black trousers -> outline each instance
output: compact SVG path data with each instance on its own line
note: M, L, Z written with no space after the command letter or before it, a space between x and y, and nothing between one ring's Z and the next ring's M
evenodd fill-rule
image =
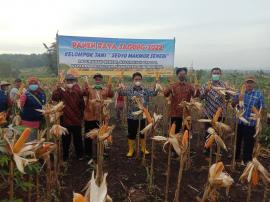
M138 133L139 124L139 120L127 119L128 129L128 139L135 140ZM140 130L144 129L146 125L145 119L141 119L140 122ZM144 135L142 134L140 134L140 138L144 138Z
M68 158L69 156L69 149L71 141L71 134L73 138L73 143L74 145L77 158L78 158L82 157L83 151L82 135L81 130L81 126L66 126L67 130L68 130L68 134L64 135L62 135L63 154L63 159L65 162Z
M243 144L243 156L242 160L246 163L252 160L252 156L255 140L254 136L255 132L256 131L255 126L247 126L242 124L238 124L237 135L237 140L236 145L237 143L236 154L236 159L240 159L241 152L242 148L242 142Z
M171 117L171 124L175 123L176 125L176 129L175 133L179 133L181 131L182 125L182 117Z
M92 139L90 138L84 138L85 154L86 155L89 157L92 157L92 151L93 153L92 144ZM85 121L85 133L86 133L92 130L92 129L99 128L99 121L95 120L93 121Z

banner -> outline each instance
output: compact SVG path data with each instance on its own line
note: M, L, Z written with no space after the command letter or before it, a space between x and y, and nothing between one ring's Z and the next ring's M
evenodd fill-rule
M120 70L124 71L145 70L152 70L173 69L174 63L175 39L131 39L109 38L87 37L68 36L58 35L57 44L58 42L58 52L59 66L60 70L77 69L80 75L89 75L88 71L98 70L103 71L109 71Z

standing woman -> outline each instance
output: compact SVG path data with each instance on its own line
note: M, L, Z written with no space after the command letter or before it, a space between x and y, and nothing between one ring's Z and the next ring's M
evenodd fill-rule
M46 96L44 92L40 87L40 84L37 78L31 76L28 80L28 88L25 93L21 95L20 100L20 105L22 109L21 114L21 125L27 127L31 128L31 132L28 141L32 141L36 139L37 139L37 134L39 127L40 129L40 124L43 118L42 114L35 109L42 109L46 102Z
M142 119L137 118L139 117L132 114L132 113L137 111L139 110L132 100L133 97L136 96L140 97L143 103L144 107L148 107L148 103L149 97L158 95L156 90L154 89L145 88L142 83L142 74L138 72L135 72L132 77L133 83L134 84L126 89L121 88L118 92L120 96L126 96L127 98L127 112L128 134L128 146L129 150L126 156L128 157L132 157L134 153L135 142L136 136L139 130L137 129L142 130L146 125L146 121L143 117ZM144 137L141 133L140 135L141 147L141 151L145 153L145 154L149 154L149 153L146 149L145 141L144 140L143 141ZM139 119L140 123L139 125Z
M86 133L92 130L93 129L98 128L101 123L100 122L101 115L102 111L102 106L100 102L97 101L104 100L105 100L114 96L114 94L112 90L112 85L110 84L106 85L108 86L103 85L103 76L98 73L93 76L94 81L94 85L90 87L87 83L84 90L84 94L86 97L86 101L84 115L85 131ZM86 138L84 139L85 145L85 152L86 156L88 159L92 158L92 139L90 138Z

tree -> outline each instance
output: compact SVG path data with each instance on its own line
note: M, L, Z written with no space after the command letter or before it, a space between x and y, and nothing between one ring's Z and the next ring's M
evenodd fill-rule
M58 74L57 59L57 46L56 42L54 42L48 47L44 42L43 44L47 51L45 54L46 54L48 60L48 64L47 64L49 68L50 72L56 75Z

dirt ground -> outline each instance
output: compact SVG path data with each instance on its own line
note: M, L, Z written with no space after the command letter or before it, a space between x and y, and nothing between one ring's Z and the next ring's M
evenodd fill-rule
M109 194L115 202L127 201L138 202L164 201L164 197L166 180L167 158L167 154L162 151L162 145L157 143L155 147L154 176L154 187L151 193L148 192L147 173L147 168L150 169L150 161L151 157L147 155L146 167L142 166L142 161L126 157L127 147L127 140L126 136L127 132L125 126L118 124L113 132L113 143L110 148L109 153L109 158L105 160L104 170L108 173L107 181ZM197 201L196 196L202 197L208 174L208 162L202 151L203 145L197 146L197 138L194 134L191 143L191 165L189 169L184 171L181 184L180 201ZM69 165L67 173L63 180L63 189L61 192L61 201L67 202L72 200L72 192L80 192L91 177L92 168L88 165L86 160L82 161L72 160ZM239 178L244 168L243 166L237 165L236 170L231 173L230 166L231 159L229 155L223 153L222 159L225 165L225 170L234 178L234 182L227 197L224 189L219 191L219 201L234 202L245 201L247 193L247 186L240 183ZM177 180L179 165L179 161L174 157L171 164L171 173L169 191L169 201L173 201ZM264 188L261 183L252 190L251 201L262 201L263 197ZM260 159L263 165L270 171L270 166L269 159ZM151 150L150 145L150 140L148 140L148 150ZM270 198L269 193L267 198ZM115 119L113 122L116 123Z

